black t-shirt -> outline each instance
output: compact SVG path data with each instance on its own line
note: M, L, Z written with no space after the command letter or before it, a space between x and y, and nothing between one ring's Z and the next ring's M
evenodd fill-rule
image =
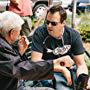
M31 46L32 51L36 51L42 53L43 53L43 59L45 60L50 59L54 59L65 55L69 55L73 58L74 55L79 55L83 53L84 53L85 50L82 43L82 40L79 33L75 30L66 26L64 28L64 32L62 37L63 38L59 40L53 37L48 34L47 27L44 25L40 27L36 29L36 30L33 36L32 41L32 48ZM59 52L61 52L57 55L53 53L58 46L60 48Z

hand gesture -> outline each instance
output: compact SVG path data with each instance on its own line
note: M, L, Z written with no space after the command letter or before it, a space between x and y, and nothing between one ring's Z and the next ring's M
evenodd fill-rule
M54 71L57 72L61 72L63 74L67 81L67 84L70 85L72 84L71 76L70 71L65 67L71 67L74 63L70 57L69 56L66 56L53 60L54 66ZM64 65L59 64L63 61L64 63ZM72 63L68 61L71 60L72 62Z
M27 40L26 36L21 36L18 43L19 52L22 56L23 55L28 47L29 43L28 38Z
M74 62L71 58L71 57L67 55L68 56L64 56L60 58L60 65L63 66L70 68L74 63Z

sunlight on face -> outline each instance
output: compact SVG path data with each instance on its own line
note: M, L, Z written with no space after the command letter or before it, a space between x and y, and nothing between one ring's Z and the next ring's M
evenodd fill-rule
M49 23L46 23L48 31L49 34L54 37L57 38L61 36L63 31L64 25L64 24L60 22L60 16L59 12L54 12L56 13L52 14L49 12L47 15L47 17L46 22L48 19ZM54 25L52 24L52 22L56 22L58 24ZM51 23L50 24L50 22L51 22Z

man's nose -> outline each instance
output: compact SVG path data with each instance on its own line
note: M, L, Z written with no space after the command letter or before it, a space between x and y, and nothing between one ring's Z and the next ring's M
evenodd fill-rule
M52 26L50 22L47 26L50 27Z

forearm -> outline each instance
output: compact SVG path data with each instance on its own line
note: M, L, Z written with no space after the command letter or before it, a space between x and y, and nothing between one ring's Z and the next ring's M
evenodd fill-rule
M88 69L85 62L84 57L84 55L82 54L80 55L74 56L74 60L76 64L77 68L77 78L80 74L85 73L83 74L88 74Z
M31 60L35 62L39 61L43 61L42 58L43 54L39 52L33 51L32 50L31 56Z
M25 67L25 63L24 66L20 68L21 75L22 77L20 78L27 80L29 79L29 80L44 80L44 79L50 79L50 78L53 78L53 62L52 61L31 62ZM25 67L25 68L24 67ZM26 68L27 67L27 68Z
M79 66L78 65L77 72L77 76L78 76L83 73L86 74L88 74L88 69L86 65L87 64L83 64Z

